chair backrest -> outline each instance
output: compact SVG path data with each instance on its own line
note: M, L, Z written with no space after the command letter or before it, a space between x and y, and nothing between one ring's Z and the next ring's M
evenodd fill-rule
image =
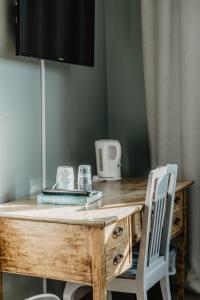
M25 299L26 300L60 300L60 298L55 295L51 294L40 294L42 295L38 295Z
M174 204L174 199L176 187L177 171L177 165L166 165L166 166L157 168L157 169L151 171L149 175L145 204L143 222L142 233L139 256L137 273L142 277L151 265L156 263L162 255L167 264L168 263L169 247L172 223L172 216Z

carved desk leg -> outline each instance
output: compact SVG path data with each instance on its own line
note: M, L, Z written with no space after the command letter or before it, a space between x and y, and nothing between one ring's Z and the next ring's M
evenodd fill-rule
M106 272L105 258L104 239L104 229L98 228L94 228L92 229L93 241L93 266L92 264L93 272L93 300L107 300L107 293Z
M180 246L178 258L178 299L180 300L184 300L184 294L185 276L185 260L186 252L187 234L187 199L186 190L184 190L184 194L183 213L183 218L184 222L183 226L184 226L183 230L183 234L180 237Z

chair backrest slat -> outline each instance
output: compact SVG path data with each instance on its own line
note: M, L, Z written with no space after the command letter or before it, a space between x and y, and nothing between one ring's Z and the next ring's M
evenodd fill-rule
M177 170L177 165L167 165L167 166L158 168L150 172L148 183L144 214L143 222L142 235L140 246L139 260L138 265L139 270L138 274L144 274L147 269L161 256L163 256L165 260L168 260L169 246L171 230L172 220L172 216L174 201L175 190L176 186Z
M151 238L149 242L150 244L149 246L152 251L149 254L149 263L154 260L155 260L155 258L159 257L161 241L161 237L162 233L164 220L165 210L166 199L167 195L169 180L169 174L167 174L157 179L156 185L156 189L154 198L152 200L154 204L154 209L152 209L152 217L151 222L153 222L153 227L151 230Z
M159 255L161 242L162 231L164 222L165 210L165 206L166 202L165 197L166 199L166 195L163 195L163 198L160 200L159 201L161 202L160 209L160 217L158 230L157 243L156 251L157 255Z

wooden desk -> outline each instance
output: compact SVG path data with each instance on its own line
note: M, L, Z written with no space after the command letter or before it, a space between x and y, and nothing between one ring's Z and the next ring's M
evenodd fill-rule
M74 207L42 205L37 205L36 201L30 199L8 203L0 206L0 260L1 272L5 272L56 279L66 281L72 281L93 285L93 300L107 300L106 286L108 281L122 273L131 266L132 236L134 240L140 239L141 229L141 212L145 198L147 181L139 179L127 179L119 182L108 182L95 184L95 188L104 191L104 197L100 203L92 205L87 209L83 207ZM179 259L179 295L183 297L184 269L184 260L186 241L185 235L186 225L186 190L193 182L187 181L178 184L177 189L174 217L173 237L182 234L182 252ZM1 283L0 294L0 299L3 300Z
M76 282L93 285L93 300L107 300L107 282L125 271L131 266L132 260L131 216L142 209L142 205L131 205L124 207L108 207L100 202L100 208L95 205L89 207L89 209L84 207L37 205L36 200L27 200L8 203L0 206L0 264L1 268L0 273L5 272ZM0 294L0 299L3 300L2 283L1 281ZM123 232L120 231L122 227Z

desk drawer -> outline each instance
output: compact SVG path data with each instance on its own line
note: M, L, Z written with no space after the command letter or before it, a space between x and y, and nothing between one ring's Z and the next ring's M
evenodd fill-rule
M131 266L132 260L132 246L131 221L131 217L128 217L113 224L112 224L105 228L105 237L106 269L106 277L108 281L126 271Z
M183 191L176 193L174 201L174 212L178 210L183 209L184 203L184 196Z
M174 212L173 216L172 227L172 237L176 236L178 234L183 231L183 209L179 209L181 210Z
M110 280L125 272L125 271L131 267L132 261L132 249L130 240L127 240L122 243L117 247L109 250L106 254L106 276L107 280Z
M126 218L124 219L119 221L109 226L105 229L105 237L106 251L110 251L108 250L119 245L124 241L128 240L130 236L130 223L129 219L131 218Z

